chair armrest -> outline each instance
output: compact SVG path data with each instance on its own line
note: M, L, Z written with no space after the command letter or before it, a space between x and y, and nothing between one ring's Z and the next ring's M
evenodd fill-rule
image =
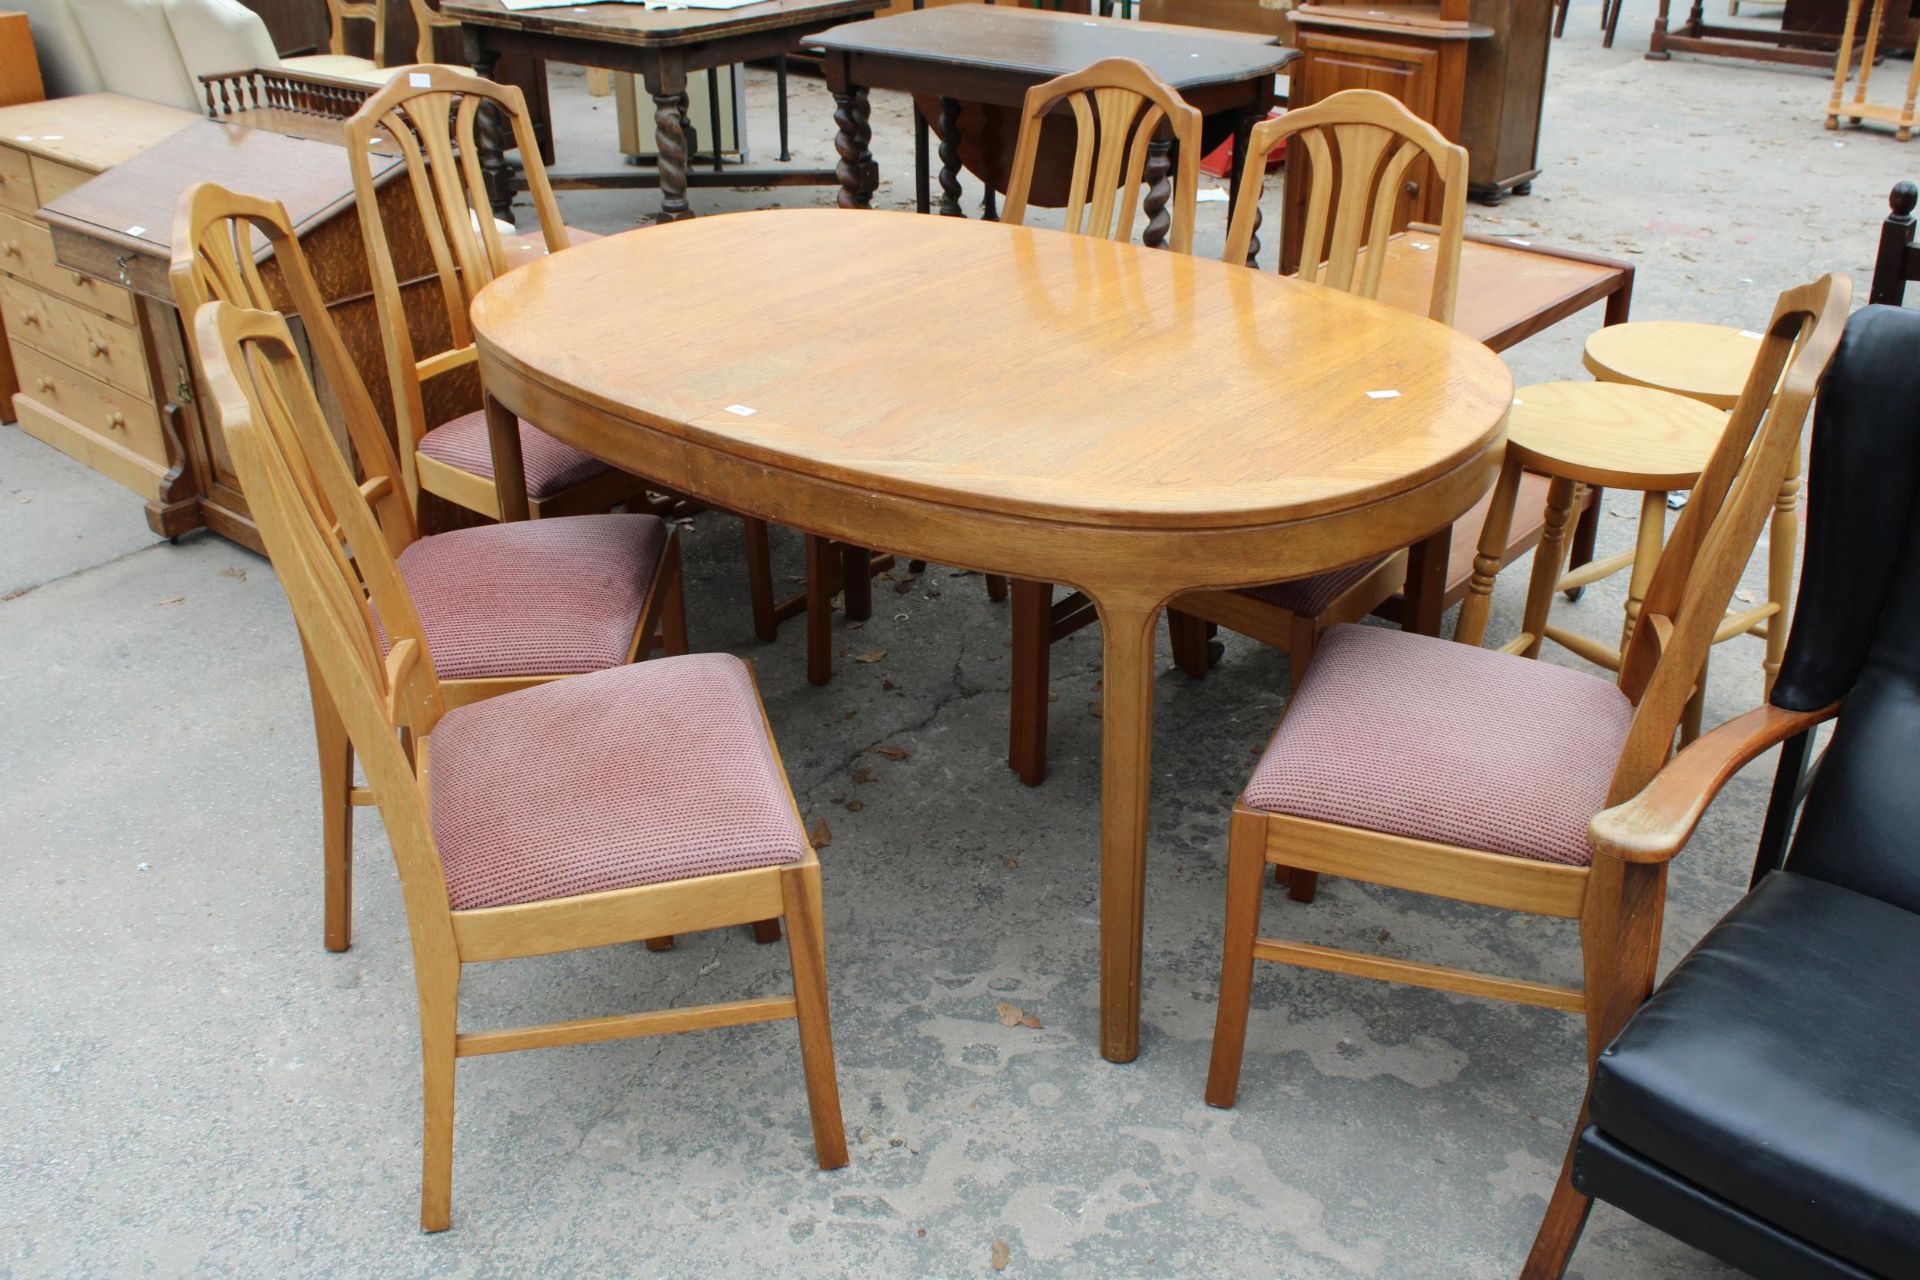
M1790 711L1767 704L1732 719L1702 736L1672 759L1637 795L1596 815L1589 824L1589 841L1597 852L1635 863L1659 863L1671 859L1685 846L1710 804L1731 777L1761 753L1837 714L1838 702L1811 712Z

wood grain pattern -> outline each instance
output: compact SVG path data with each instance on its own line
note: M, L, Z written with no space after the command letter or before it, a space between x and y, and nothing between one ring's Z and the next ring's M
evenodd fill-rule
M472 308L481 369L492 395L563 440L690 495L843 542L1084 590L1103 629L1102 1052L1120 1062L1136 1054L1155 621L1163 604L1189 587L1250 585L1323 570L1406 545L1468 510L1490 485L1512 386L1503 363L1447 327L1376 303L1214 262L1058 232L906 214L795 210L703 218L614 237L530 265L489 285ZM709 287L717 263L782 262L751 295ZM966 299L995 298L994 324L981 326ZM643 286L656 305L639 314L619 305ZM856 323L847 321L847 296L863 300Z

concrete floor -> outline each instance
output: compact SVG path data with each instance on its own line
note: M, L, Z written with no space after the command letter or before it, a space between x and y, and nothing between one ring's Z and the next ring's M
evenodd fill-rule
M156 544L126 493L10 428L0 431L0 848L9 906L0 1002L0 1275L548 1275L1486 1277L1518 1271L1562 1154L1582 1086L1582 1028L1566 1015L1272 967L1259 972L1240 1103L1211 1111L1200 1098L1213 1018L1227 807L1284 702L1285 659L1238 639L1205 683L1168 671L1158 703L1141 1058L1121 1068L1096 1056L1097 636L1085 632L1056 649L1052 778L1028 791L1004 769L1007 618L974 580L942 570L882 587L876 619L839 643L886 656L807 686L797 628L765 647L749 635L737 522L702 516L688 532L694 643L753 657L803 811L832 827L824 864L835 1035L853 1162L831 1175L814 1169L793 1031L764 1027L490 1059L461 1067L453 1230L431 1238L416 1231L418 1056L406 926L376 818L361 817L355 947L341 956L320 949L317 796L302 667L286 607L265 560L210 536ZM1820 76L1747 65L1643 61L1649 6L1628 10L1616 50L1600 50L1593 4L1577 4L1553 65L1537 194L1473 216L1478 226L1630 256L1641 265L1635 314L1760 325L1778 289L1836 267L1864 282L1887 189L1914 161L1884 133L1824 133ZM666 955L627 948L473 970L463 1018L479 1026L738 997L784 983L784 953L732 932L686 938ZM1566 981L1579 975L1573 928L1332 881L1312 908L1271 900L1267 931ZM1764 762L1735 780L1674 872L1664 958L1671 964L1740 894L1770 775ZM1587 1279L1726 1275L1711 1261L1604 1207L1595 1214L1571 1271ZM556 72L564 161L587 165L591 137L612 151L612 106ZM1579 375L1578 348L1597 310L1510 353L1519 382ZM1717 655L1710 722L1757 703L1760 642L1743 638ZM899 101L874 109L882 205L909 199L910 133ZM592 193L563 201L580 225L618 231L651 214L653 194ZM828 101L817 80L794 81L797 157L829 159ZM1611 583L1561 611L1572 626L1611 635L1622 593ZM829 200L822 190L695 194L700 211ZM751 80L753 145L772 153L770 76ZM1493 635L1512 632L1524 573L1501 578ZM1631 539L1632 505L1614 500L1605 546ZM1203 253L1218 249L1225 206L1204 204ZM1001 1026L1003 1000L1042 1024Z

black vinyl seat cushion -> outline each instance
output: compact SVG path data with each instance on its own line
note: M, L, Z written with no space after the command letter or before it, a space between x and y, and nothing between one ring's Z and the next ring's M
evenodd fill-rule
M1788 872L1772 873L1698 944L1598 1060L1590 1104L1593 1124L1605 1137L1748 1213L1871 1272L1893 1277L1920 1275L1920 915L1835 885Z

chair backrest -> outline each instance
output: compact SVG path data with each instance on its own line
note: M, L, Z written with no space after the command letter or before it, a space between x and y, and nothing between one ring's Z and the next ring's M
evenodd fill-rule
M189 111L204 111L204 104L197 83L183 61L161 0L69 0L69 7L86 39L104 90Z
M328 428L282 316L212 301L194 316L194 328L213 405L267 550L311 657L343 722L377 799L399 871L417 965L448 963L454 953L448 902L422 785L399 741L403 729L417 738L429 733L445 709L425 640L370 512L356 499L357 487L340 454L332 448ZM385 656L369 605L370 594L392 646Z
M328 53L338 56L348 54L344 24L350 20L363 20L372 23L374 64L379 67L387 66L385 44L385 0L326 0L330 23Z
M1248 264L1265 177L1265 159L1283 140L1289 144L1288 182L1296 180L1304 159L1309 188L1296 278L1370 298L1377 297L1386 260L1385 251L1361 252L1369 246L1384 246L1392 231L1396 208L1415 163L1426 159L1442 192L1442 213L1428 316L1451 325L1465 222L1468 152L1393 97L1373 90L1350 89L1254 126L1242 164L1238 196L1231 218L1223 261Z
M391 444L358 371L352 363L283 204L242 195L210 182L185 189L176 205L170 275L179 313L191 318L208 302L220 301L251 310L285 311L289 303L303 326L311 352L341 408L366 495L383 531L387 547L396 554L417 539L417 524ZM270 250L275 291L261 267L261 249Z
M460 25L457 20L441 16L436 8L426 0L410 0L417 31L415 54L415 61L421 63L432 63L438 61L435 55L435 31L441 29L457 29Z
M1915 206L1920 200L1920 189L1910 182L1902 181L1894 186L1889 195L1889 216L1883 221L1880 243L1873 270L1869 298L1871 304L1902 305L1907 282L1920 278L1920 250L1913 245L1915 230Z
M1143 182L1149 184L1148 198L1171 208L1167 244L1181 252L1192 252L1201 141L1201 114L1143 64L1128 58L1109 58L1033 87L1026 93L1002 219L1016 225L1023 221L1039 152L1043 121L1063 98L1069 103L1076 127L1076 142L1065 213L1066 231L1122 241L1130 240ZM1161 190L1170 161L1176 169L1170 194Z
M1781 294L1750 372L1721 437L1661 555L1621 661L1619 686L1637 708L1611 782L1609 804L1621 803L1639 792L1667 760L1682 711L1702 670L1715 633L1797 455L1802 427L1843 331L1851 297L1851 280L1836 273Z
M481 288L511 268L499 227L493 219L474 138L481 107L490 106L511 132L508 145L517 147L548 251L557 252L568 247L567 233L550 189L521 90L436 64L408 67L365 102L347 122L348 151L388 371L403 474L411 503L419 504L415 450L428 429L422 382L474 364L476 352L469 317L470 303ZM382 149L399 149L431 256L452 345L445 351L417 358L376 190L371 159L376 136L392 140Z
M1794 872L1832 881L1920 912L1920 788L1914 785L1916 757L1920 757L1920 427L1920 312L1870 305L1851 317L1822 390L1811 441L1805 558L1789 644L1769 701L1785 709L1807 711L1841 702L1839 721L1807 791L1786 863ZM1783 752L1782 770L1794 769L1787 786L1776 788L1760 869L1776 867L1793 821L1800 761Z

